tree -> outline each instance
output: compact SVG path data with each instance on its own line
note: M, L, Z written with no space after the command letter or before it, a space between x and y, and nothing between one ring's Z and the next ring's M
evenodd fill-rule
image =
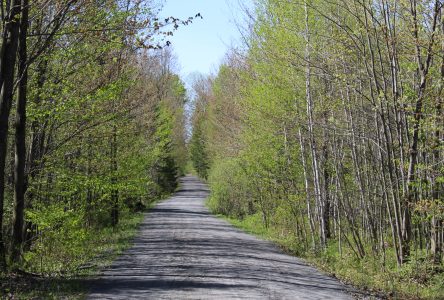
M386 268L393 254L399 268L409 264L414 247L416 260L420 256L434 264L442 263L442 209L442 99L442 45L437 43L442 37L442 1L316 1L286 1L263 0L254 2L256 14L251 25L252 31L245 46L247 50L237 57L240 63L222 65L204 99L195 110L191 153L210 162L205 167L213 193L211 205L223 213L241 218L248 214L251 218L260 217L262 224L297 240L298 251L321 254L335 246L341 255L346 251L360 261L382 257L381 267Z
M154 54L170 43L166 40L178 27L190 24L194 17L183 20L172 17L160 21L151 1L35 1L20 0L2 5L2 29L0 85L0 269L6 270L6 255L10 256L11 266L24 267L22 257L31 266L37 252L50 245L58 245L61 254L65 251L68 239L74 250L83 240L74 241L75 233L84 238L99 227L118 224L120 217L128 213L128 209L138 206L173 190L177 183L177 177L184 168L184 158L183 110L186 92L178 77L169 69L172 59L164 52L164 60L158 60ZM15 144L8 147L9 123L15 116ZM10 245L4 245L3 232L11 232ZM157 117L155 113L156 107L163 107L164 113ZM159 175L167 179L163 182L154 182ZM13 206L15 210L5 212L3 208ZM167 127L167 134L162 133L162 126ZM11 150L15 151L14 160L10 156ZM14 103L16 111L10 114ZM163 83L155 88L154 82ZM148 69L151 62L155 68ZM48 255L57 255L49 250Z

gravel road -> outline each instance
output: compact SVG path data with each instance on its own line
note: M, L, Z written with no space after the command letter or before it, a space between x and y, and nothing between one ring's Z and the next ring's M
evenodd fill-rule
M228 223L211 215L204 205L204 201L209 193L206 185L202 183L195 177L188 176L182 179L181 190L172 197L160 203L146 215L133 246L115 261L94 284L87 299L352 299L345 285L307 265L302 260L285 254L269 242L261 240L234 228Z

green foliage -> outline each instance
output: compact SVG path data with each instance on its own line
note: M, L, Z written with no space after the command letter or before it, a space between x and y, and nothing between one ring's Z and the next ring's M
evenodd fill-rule
M440 1L426 1L411 7L408 1L385 1L381 7L377 2L341 1L293 1L255 0L255 15L246 49L238 49L229 54L216 75L197 83L190 152L195 168L200 176L208 179L212 192L208 204L213 212L236 219L235 224L274 239L289 252L306 257L343 279L362 287L380 289L399 297L442 298L443 292L435 283L442 278L443 223L442 144L442 80L441 59L435 55L441 51L442 28L431 31L434 22L442 18L438 10L433 10ZM430 69L423 69L427 50L430 57ZM421 53L421 58L411 56L417 51Z
M88 230L81 240L73 239L68 243L61 229L57 232L42 231L41 236L34 244L31 250L25 254L28 271L42 273L46 276L39 278L9 274L6 278L0 277L0 297L13 297L17 299L83 299L87 292L83 275L94 276L103 268L107 267L119 254L130 246L131 242L138 230L138 226L143 219L143 213L132 213L124 212L119 225L115 228L108 228ZM46 213L48 220L64 219L63 213L54 213ZM76 226L69 228L75 235L81 227ZM75 220L75 215L69 217ZM35 213L42 213L38 209ZM56 212L59 209L53 208Z
M194 125L193 132L190 143L190 158L193 164L193 166L199 176L204 179L207 179L208 175L209 164L209 160L202 129L202 124L198 123Z
M155 168L157 176L156 181L160 188L169 192L173 192L176 187L179 173L172 151L173 145L172 137L173 127L173 116L167 107L160 106L158 110L157 117L156 131L154 135L155 144L153 153L155 158L154 168Z
M422 255L416 254L412 261L401 268L396 267L396 258L393 251L386 253L385 265L381 266L381 258L369 256L362 260L357 260L353 253L347 250L339 252L338 242L333 242L321 253L313 256L301 248L301 241L297 237L287 233L283 233L284 228L277 226L267 229L262 222L262 217L259 213L246 216L242 219L223 217L235 226L245 231L263 238L273 241L289 254L301 256L317 266L345 282L351 284L365 291L369 295L380 297L386 294L395 299L441 299L444 289L442 282L444 275L443 270L425 261L424 252ZM211 198L207 204L212 207Z
M29 251L25 253L24 259L30 271L45 274L55 274L63 272L72 272L83 262L86 255L85 251L88 251L85 246L86 242L91 239L86 229L82 226L83 220L82 215L60 204L53 204L45 207L37 208L27 211L27 221L32 223L38 229L33 242Z
M135 213L126 209L122 211L122 223L116 228L105 227L99 228L88 228L84 226L85 218L81 212L67 209L61 205L53 205L27 210L27 220L32 223L34 228L38 229L30 243L30 248L24 255L24 266L28 272L46 275L53 277L62 276L75 276L88 269L101 267L111 262L113 257L124 249L128 247L130 240L136 232L137 227L144 216L140 213Z
M209 178L209 182L212 188L211 198L210 196L209 206L215 213L222 214L229 216L241 218L253 212L254 206L248 199L249 195L246 193L249 180L243 170L239 166L239 161L235 159L226 159L228 160L218 161L212 166L212 171Z
M133 34L125 26L129 20L141 21L145 16L146 10L139 7L144 1L131 4L128 9L120 7L118 3L105 1L99 5L86 5L79 10L74 21L67 21L39 58L29 67L27 147L28 151L25 219L26 231L22 268L38 273L49 274L74 273L79 266L92 258L88 253L96 242L96 235L112 228L116 214L127 217L147 207L155 201L174 191L183 172L187 161L184 129L184 106L187 100L185 87L179 76L170 72L171 54L166 50L155 53L139 49L135 42ZM9 181L6 203L4 232L10 232L12 213L12 183ZM37 41L30 36L30 45ZM117 30L99 30L105 27Z

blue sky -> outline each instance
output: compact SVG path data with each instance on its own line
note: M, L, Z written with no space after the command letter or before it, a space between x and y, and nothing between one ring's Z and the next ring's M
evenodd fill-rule
M201 13L204 19L196 19L193 23L188 26L179 28L169 40L172 42L173 50L177 57L182 78L186 78L190 74L196 72L207 74L216 71L219 64L230 46L239 43L240 35L236 25L237 22L242 22L242 13L239 8L238 0L166 0L165 4L160 16L165 17L173 16L182 19ZM243 5L251 0L241 0Z

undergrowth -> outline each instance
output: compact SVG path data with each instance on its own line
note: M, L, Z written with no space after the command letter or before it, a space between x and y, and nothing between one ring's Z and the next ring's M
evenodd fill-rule
M223 218L238 228L262 238L272 241L281 247L287 253L305 258L307 262L314 265L345 283L350 284L357 288L358 297L363 295L367 297L372 296L391 299L444 299L444 271L442 266L433 266L427 259L426 253L418 251L412 255L411 261L401 267L397 266L394 253L387 252L384 257L380 256L369 255L363 259L358 260L345 245L340 253L337 241L331 241L326 250L316 253L312 253L304 251L300 241L294 235L290 235L281 228L273 226L265 227L260 213L252 215L248 215L242 219L238 219L219 214L218 216ZM211 210L211 201L208 205Z
M89 281L101 269L107 266L121 253L131 245L131 241L137 232L138 226L143 219L143 213L127 213L121 217L120 223L114 228L110 227L86 231L82 231L82 238L74 240L67 238L71 242L61 241L52 241L39 244L25 254L26 266L25 271L17 271L6 274L0 275L0 299L83 299L88 288Z

